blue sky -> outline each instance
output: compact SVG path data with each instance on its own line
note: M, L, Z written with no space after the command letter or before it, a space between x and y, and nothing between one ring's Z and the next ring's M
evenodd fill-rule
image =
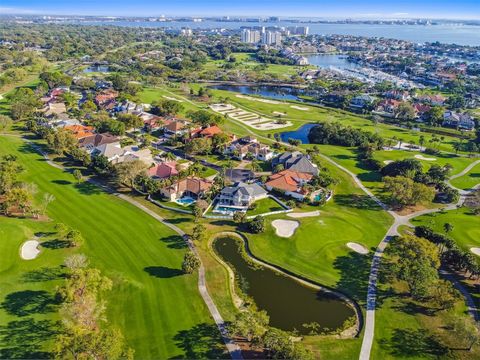
M407 17L452 18L480 19L480 0L368 0L267 0L168 0L61 0L0 0L0 13L68 14L91 15L102 15L159 16L163 14L167 16L184 15L202 16L231 15L257 15L261 16L272 15L294 17L358 17L369 18L392 17L396 18Z

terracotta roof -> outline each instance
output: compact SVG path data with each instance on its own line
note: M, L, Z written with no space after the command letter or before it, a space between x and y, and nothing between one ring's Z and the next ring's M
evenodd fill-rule
M154 176L160 178L167 178L171 176L179 174L176 168L177 163L175 162L165 162L160 164L159 164L149 169L148 172L150 176Z
M166 190L171 193L183 193L184 191L188 191L194 194L198 195L209 190L213 186L213 182L204 179L192 177L188 177L170 186Z
M179 121L173 121L169 123L164 127L168 130L172 132L176 132L179 131L185 127L184 123L183 123Z
M218 126L214 125L215 126L211 126L200 131L200 135L208 137L214 136L213 135L222 133L222 131Z
M96 147L104 144L116 142L118 139L117 137L108 133L104 133L106 134L95 134L79 139L79 146L84 147L91 145L94 147Z
M313 175L306 173L299 172L288 170L284 170L269 177L269 181L265 183L265 185L274 188L286 191L294 192L298 192L302 180L306 182L310 181L313 177Z
M76 125L68 125L63 128L70 131L71 131L76 139L81 139L96 134L94 133L94 129L92 126Z

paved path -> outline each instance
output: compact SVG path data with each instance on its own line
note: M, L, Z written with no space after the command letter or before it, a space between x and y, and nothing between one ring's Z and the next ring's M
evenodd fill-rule
M229 338L225 322L222 317L208 291L206 286L205 273L205 269L202 262L200 263L198 281L198 289L218 328L222 336L223 340L232 359L237 360L241 360L242 356L240 348ZM193 243L188 237L183 230L168 222L163 218L152 210L128 196L117 192L93 179L88 179L89 182L112 194L136 207L146 213L172 230L184 238L191 250L198 255L198 253ZM44 153L39 147L28 140L24 139L27 142L38 152L41 154L49 165L58 169L65 171L66 168L50 160L47 154Z
M479 310L477 307L473 298L466 288L457 280L453 274L446 270L442 269L440 273L443 277L452 282L456 289L460 291L460 293L464 296L467 306L467 310L474 320L478 322L480 321L480 317Z

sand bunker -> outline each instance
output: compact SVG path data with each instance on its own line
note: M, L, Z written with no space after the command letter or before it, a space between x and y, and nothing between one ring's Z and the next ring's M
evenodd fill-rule
M474 247L470 248L470 251L474 254L478 256L480 256L480 248L478 247Z
M393 160L384 160L383 163L387 165L393 162Z
M357 243L351 242L350 242L346 244L350 249L360 254L364 254L362 255L368 254L368 249L361 245Z
M310 109L307 107L298 106L294 105L292 105L289 107L299 110L303 111L307 111Z
M287 216L290 217L295 218L312 217L318 216L320 215L320 211L316 210L318 211L305 212L301 213L288 213Z
M21 248L21 253L20 255L22 259L27 260L35 259L41 251L38 249L39 241L35 240L31 240L24 242Z
M299 222L295 221L287 220L274 220L273 222L272 220L272 225L275 229L278 236L287 238L292 236L299 225Z
M427 161L435 161L438 159L434 158L425 157L422 155L418 154L414 156L417 159Z
M288 114L280 112L276 111L273 111L273 114L280 116L285 116Z

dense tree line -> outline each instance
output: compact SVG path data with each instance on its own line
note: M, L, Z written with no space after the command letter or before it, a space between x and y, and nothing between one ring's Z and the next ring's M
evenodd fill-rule
M309 133L308 136L310 143L319 144L328 144L352 147L355 146L360 146L368 144L373 145L376 149L380 149L383 147L384 141L379 135L350 127L346 127L337 122L321 122L312 128Z

